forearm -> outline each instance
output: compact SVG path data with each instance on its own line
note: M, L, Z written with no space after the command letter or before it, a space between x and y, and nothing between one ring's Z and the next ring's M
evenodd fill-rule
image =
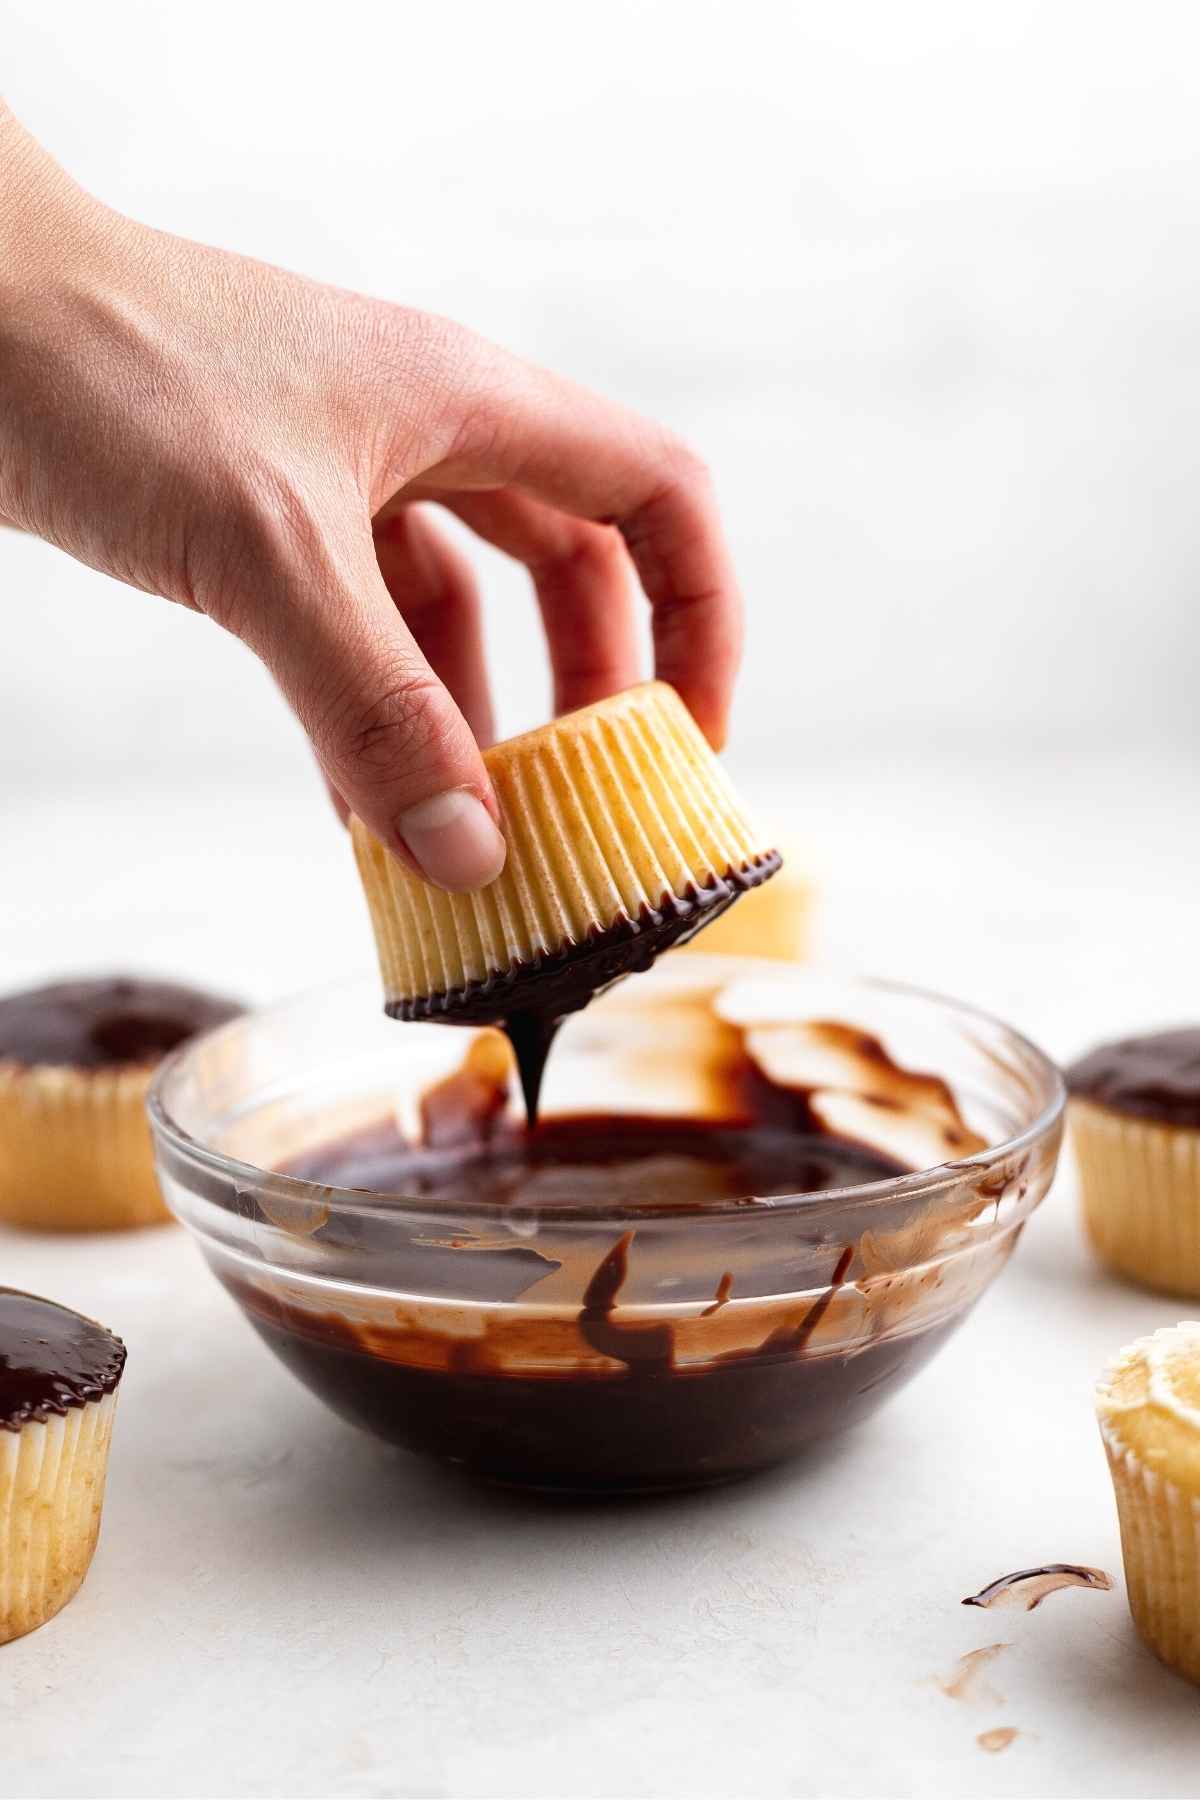
M32 283L43 281L72 256L101 235L99 228L102 216L116 219L81 189L16 119L6 104L0 99L0 299L27 290Z

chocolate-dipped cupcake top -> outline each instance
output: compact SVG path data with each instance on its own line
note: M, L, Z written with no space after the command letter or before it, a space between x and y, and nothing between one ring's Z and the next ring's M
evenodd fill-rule
M0 1060L27 1066L60 1066L88 1070L155 1063L188 1038L232 1018L243 1009L235 1002L181 984L126 976L69 979L0 997Z
M15 1289L0 1287L0 1429L15 1433L28 1423L46 1422L52 1414L62 1416L116 1391L126 1360L125 1345L106 1328L64 1306Z
M1066 1073L1071 1095L1123 1114L1177 1126L1200 1128L1200 1027L1191 1026L1131 1037L1098 1047L1071 1066Z

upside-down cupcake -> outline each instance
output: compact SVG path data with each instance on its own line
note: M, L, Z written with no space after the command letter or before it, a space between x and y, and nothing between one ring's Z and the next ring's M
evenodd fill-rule
M780 867L781 858L752 828L721 767L679 696L663 682L651 681L489 749L484 757L503 815L508 860L496 881L472 894L449 893L430 887L353 820L353 842L373 921L389 1013L397 1018L502 1024L515 1044L531 1116L548 1043L559 1020L626 973L647 968L660 952L689 938Z
M1140 1635L1162 1659L1191 1680L1200 1683L1200 1322L1188 1321L1140 1339L1119 1354L1097 1389L1097 1410L1116 1495L1130 1608Z
M26 1227L53 1230L94 1230L145 1225L169 1218L156 1182L144 1105L153 1070L165 1054L190 1037L235 1015L241 1009L234 1003L176 984L125 977L63 981L0 998L0 1220Z
M25 1634L55 1615L77 1592L89 1568L99 1532L116 1393L125 1363L125 1347L110 1331L68 1308L16 1290L0 1287L0 1644Z
M1099 1047L1067 1070L1072 1134L1077 1159L1086 1229L1101 1259L1116 1272L1162 1291L1200 1298L1200 1028L1184 1028L1126 1039Z

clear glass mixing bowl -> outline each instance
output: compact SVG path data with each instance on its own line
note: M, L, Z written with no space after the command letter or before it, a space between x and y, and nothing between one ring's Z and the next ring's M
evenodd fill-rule
M1062 1132L1063 1086L1054 1064L1015 1031L970 1007L895 985L828 978L788 965L687 955L625 983L564 1025L547 1076L544 1113L554 1119L582 1109L665 1117L737 1111L736 1090L720 1085L733 1034L789 1081L803 1080L814 1115L845 1136L887 1146L919 1172L826 1192L663 1201L652 1183L633 1205L551 1189L515 1204L333 1187L286 1173L288 1166L333 1139L395 1119L410 1126L419 1094L459 1064L473 1032L386 1020L374 979L351 980L238 1019L186 1045L162 1065L149 1107L163 1192L217 1275L280 1358L336 1411L380 1435L493 1480L548 1489L627 1492L704 1484L771 1465L872 1412L938 1348L1002 1267L1053 1177ZM857 1042L885 1046L896 1080L854 1052Z

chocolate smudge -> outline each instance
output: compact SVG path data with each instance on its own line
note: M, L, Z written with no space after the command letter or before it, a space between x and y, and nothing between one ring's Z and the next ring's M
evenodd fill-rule
M1082 1565L1055 1563L1009 1573L988 1584L976 1594L963 1599L962 1604L984 1608L995 1606L1024 1606L1027 1611L1035 1610L1049 1594L1070 1587L1081 1587L1108 1592L1112 1587L1112 1579L1105 1571Z
M1015 1727L997 1727L978 1734L976 1741L980 1749L991 1754L999 1753L1007 1749L1019 1734Z
M935 1678L938 1686L946 1697L957 1700L986 1702L992 1704L1003 1704L1003 1697L992 1688L983 1675L983 1670L1004 1651L1012 1646L1006 1642L998 1642L966 1653L958 1659L958 1667L951 1676Z

